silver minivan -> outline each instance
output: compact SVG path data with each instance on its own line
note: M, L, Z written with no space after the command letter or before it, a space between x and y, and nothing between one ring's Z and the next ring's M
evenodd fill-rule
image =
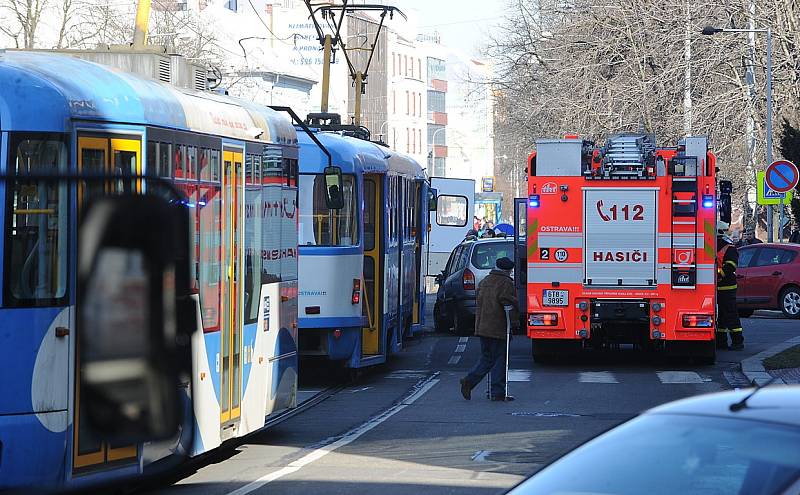
M474 329L474 321L476 310L476 287L495 266L496 260L503 257L514 259L514 245L513 236L481 239L468 238L454 248L443 272L435 277L439 286L434 307L434 322L436 330L440 332L451 330L458 334L471 334Z

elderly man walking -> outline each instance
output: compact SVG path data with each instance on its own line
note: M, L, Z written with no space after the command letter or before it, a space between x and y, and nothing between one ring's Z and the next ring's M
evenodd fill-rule
M514 309L510 313L510 319L513 326L517 326L519 321L517 301L514 284L511 274L514 268L513 262L507 256L496 260L496 267L480 283L477 290L477 309L475 321L475 333L481 340L481 356L479 361L467 376L461 379L461 393L466 400L471 400L471 391L483 378L487 373L491 373L491 401L509 401L515 398L506 395L505 382L506 338L507 340L505 306L511 305Z

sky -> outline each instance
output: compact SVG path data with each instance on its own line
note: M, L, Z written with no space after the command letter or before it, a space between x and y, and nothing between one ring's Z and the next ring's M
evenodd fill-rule
M391 4L405 11L415 9L418 14L416 21L420 32L428 33L437 30L442 36L442 43L451 47L458 47L468 54L474 57L481 57L482 50L487 41L487 36L495 25L501 22L506 5L506 0L394 0Z

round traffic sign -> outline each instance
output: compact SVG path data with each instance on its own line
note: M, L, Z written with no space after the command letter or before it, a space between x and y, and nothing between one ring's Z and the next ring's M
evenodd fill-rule
M768 187L778 193L785 193L791 190L797 185L800 178L800 173L796 165L789 161L785 160L777 160L768 166L765 173L765 181Z

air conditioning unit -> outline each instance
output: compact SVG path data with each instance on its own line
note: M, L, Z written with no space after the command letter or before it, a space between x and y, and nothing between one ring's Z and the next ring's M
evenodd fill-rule
M182 88L204 91L208 91L207 71L205 67L191 62L182 56L174 54L168 54L162 51L134 51L126 46L121 47L101 47L95 50L66 50L61 53L108 66Z

